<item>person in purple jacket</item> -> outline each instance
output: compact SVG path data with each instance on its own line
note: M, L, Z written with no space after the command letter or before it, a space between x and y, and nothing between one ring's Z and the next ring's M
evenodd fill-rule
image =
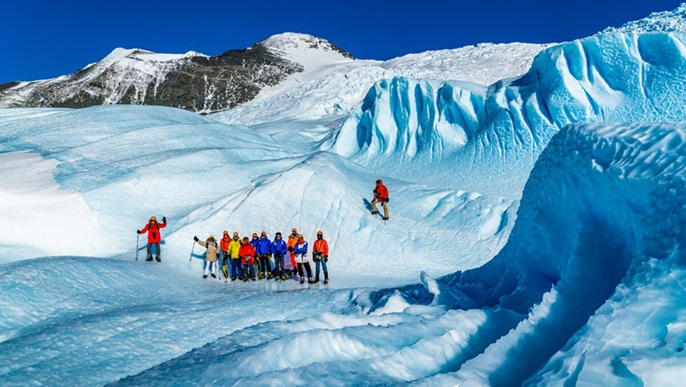
M272 243L267 237L266 231L262 231L259 241L256 244L256 248L257 254L259 261L259 268L258 279L264 279L266 275L267 280L271 279L272 275L272 269L271 265Z
M283 240L281 232L277 232L275 235L275 239L272 243L272 254L274 255L275 265L274 271L272 273L275 280L287 280L290 278L286 274L284 266L285 262L286 255L288 254L287 245L286 241Z

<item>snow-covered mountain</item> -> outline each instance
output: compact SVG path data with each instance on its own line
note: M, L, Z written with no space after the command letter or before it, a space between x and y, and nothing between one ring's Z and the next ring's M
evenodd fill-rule
M204 113L231 108L252 99L262 88L278 84L289 75L303 70L303 65L289 60L281 48L293 46L306 57L312 53L325 55L329 58L349 58L348 54L324 40L301 34L284 34L256 44L244 50L233 50L212 58L192 51L183 55L157 54L139 49L127 50L119 48L102 60L72 74L49 80L21 83L0 91L0 107L83 107L104 104L140 104L169 106Z
M505 79L488 82L433 75L455 73L446 62L434 70L420 58L451 55L447 52L418 54L385 62L353 60L332 49L321 53L318 40L296 43L287 36L266 43L279 57L297 63L303 50L315 50L303 68L236 109L203 116L185 110L156 106L96 106L84 109L44 108L0 109L0 259L0 382L10 385L401 385L681 385L686 367L686 308L686 254L681 246L686 228L686 85L686 34L678 32L610 32L542 49L525 70L512 65ZM329 242L330 285L283 281L227 282L201 278L204 250L192 238L222 235L222 231L285 233L295 226L311 242L318 229ZM167 216L161 263L144 263L145 243L135 233L151 215ZM381 177L391 190L389 221L369 214L372 185ZM402 76L403 71L426 72L427 77ZM454 63L464 63L470 56L461 51ZM469 49L489 51L490 45Z

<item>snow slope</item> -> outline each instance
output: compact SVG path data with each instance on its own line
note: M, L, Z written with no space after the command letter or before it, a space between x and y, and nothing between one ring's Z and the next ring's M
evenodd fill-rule
M0 110L0 132L5 140L0 146L1 152L30 152L55 161L54 179L64 191L80 193L96 221L97 228L87 228L82 236L68 234L69 240L103 240L103 234L109 240L106 253L99 249L82 250L84 255L118 256L132 251L133 231L142 227L152 211L158 216L167 215L171 224L164 232L168 263L185 267L193 236L221 235L223 229L247 235L266 229L272 239L276 231L288 232L294 225L310 239L320 229L325 231L332 247L342 252L338 272L364 284L364 278L381 276L393 281L417 278L421 270L428 270L436 275L447 274L464 264L486 261L504 242L511 222L504 221L514 202L504 197L490 197L464 191L440 189L415 184L409 181L391 180L394 200L414 204L393 208L393 222L384 226L380 219L370 217L367 210L376 175L337 155L325 152L299 153L275 140L278 135L222 124L208 118L170 108L122 106L110 106L76 110L54 109L22 109ZM71 254L63 245L46 245L44 241L27 235L27 247L41 253L27 256ZM369 261L383 256L387 265L401 265L409 254L417 260L402 272L379 273ZM306 133L296 141L300 128L294 127L286 136L300 144L315 141ZM79 230L83 227L83 218L74 216L67 219ZM9 170L6 178L21 179L19 171ZM10 217L3 225L3 230L12 230L14 222ZM437 250L434 238L449 240ZM8 244L16 233L4 233ZM450 237L457 232L463 235L457 239ZM417 213L425 220L417 222Z

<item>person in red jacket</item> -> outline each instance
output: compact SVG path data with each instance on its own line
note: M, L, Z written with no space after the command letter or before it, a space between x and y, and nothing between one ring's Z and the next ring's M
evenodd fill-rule
M228 274L227 261L229 258L229 245L232 240L227 230L224 230L222 239L220 241L220 246L222 258L222 264L221 270L225 278L225 282L228 282Z
M160 229L166 227L166 217L162 217L162 223L158 223L155 216L152 216L149 221L141 230L137 230L138 234L148 233L147 256L146 261L152 261L152 249L153 245L155 246L156 256L156 260L161 263L161 253L160 248L161 236Z
M249 279L256 280L255 275L253 268L254 259L255 253L255 248L250 242L249 238L247 236L243 238L241 246L239 252L242 262L243 266L243 278L244 282L248 281Z
M320 269L320 264L323 268L324 276L325 278L323 283L328 284L329 282L327 265L329 252L328 242L323 238L323 232L318 230L317 235L317 239L314 243L313 250L313 260L315 261L316 269L315 271L316 273L315 279L313 283L319 283Z
M387 220L389 217L388 208L387 204L389 201L389 195L387 187L382 183L384 182L380 179L376 181L376 186L374 190L374 199L371 203L373 215L378 213L376 205L377 203L381 202L384 212L383 220Z

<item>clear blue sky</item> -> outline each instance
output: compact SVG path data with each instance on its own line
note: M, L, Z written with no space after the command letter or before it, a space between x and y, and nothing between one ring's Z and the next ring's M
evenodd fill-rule
M450 0L399 2L366 0L326 1L234 1L220 0L168 1L124 0L109 2L74 0L9 0L0 5L0 83L50 78L71 73L90 63L100 60L116 47L141 48L160 53L182 53L193 50L214 56L231 49L245 48L274 34L285 32L306 33L325 38L359 58L368 59L388 59L410 53L439 49L455 48L482 42L560 42L588 36L608 26L619 26L625 22L642 18L652 12L670 10L679 6L681 0L583 0L559 2L554 0L487 1L481 0Z

